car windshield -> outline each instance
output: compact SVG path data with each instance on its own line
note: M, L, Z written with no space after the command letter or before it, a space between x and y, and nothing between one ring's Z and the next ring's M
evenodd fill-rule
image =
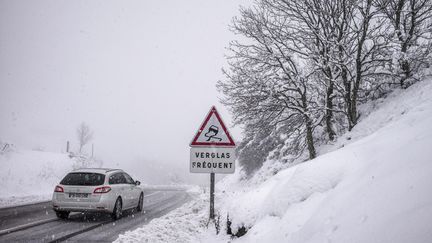
M61 182L60 184L65 185L69 185L90 186L94 186L101 185L103 184L105 179L105 175L96 173L69 173Z

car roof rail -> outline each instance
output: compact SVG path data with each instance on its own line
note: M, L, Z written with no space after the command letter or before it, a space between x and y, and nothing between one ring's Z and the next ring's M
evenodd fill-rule
M103 168L76 168L78 169L74 169L73 171L88 170L101 170L105 171L105 173L111 172L114 171L124 171L120 169Z
M123 171L120 169L107 169L106 173L107 172L118 171Z

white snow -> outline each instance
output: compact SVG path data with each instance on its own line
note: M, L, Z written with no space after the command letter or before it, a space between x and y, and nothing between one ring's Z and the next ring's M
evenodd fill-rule
M172 211L166 215L152 220L149 224L143 226L133 231L129 231L119 236L119 237L115 242L119 243L128 242L145 242L154 243L177 242L193 242L197 241L196 235L197 236L207 224L206 213L206 208L208 204L208 200L207 195L201 194L198 187L194 187L187 192L195 199L183 206Z
M236 192L226 199L220 198L224 203L220 210L229 212L233 219L233 226L244 225L251 228L247 234L235 241L242 242L430 242L432 238L430 227L432 220L432 196L429 192L432 184L432 128L432 83L428 80L417 84L407 90L394 92L387 99L376 102L373 111L359 123L352 132L347 134L336 143L333 148L343 147L335 151L320 156L316 159L284 170L257 187L248 188L245 192ZM227 192L230 184L223 186Z
M274 176L275 167L280 168L280 163L269 161L254 178L247 180L239 180L244 176L239 171L218 183L216 192L216 210L221 215L222 233L216 236L213 227L207 227L201 223L207 219L208 207L202 197L176 210L164 219L154 220L142 228L120 236L122 242L134 242L152 239L148 242L159 242L154 234L165 235L176 235L176 238L162 238L174 242L339 242L393 242L432 242L432 195L431 191L432 177L432 81L426 80L416 84L405 90L397 90L386 98L368 104L362 107L362 119L356 127L332 145L322 146L319 150L321 156L315 159L280 171ZM250 229L243 237L232 239L224 233L227 213L231 220L234 233L240 225ZM172 223L179 227L169 227Z
M65 175L72 170L73 166L74 160L70 159L67 154L37 151L33 151L18 149L14 149L0 154L0 164L1 168L0 173L0 207L13 206L49 200L51 199L54 188Z

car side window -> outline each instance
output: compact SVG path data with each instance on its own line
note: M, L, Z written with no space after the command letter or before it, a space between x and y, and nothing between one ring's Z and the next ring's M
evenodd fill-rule
M126 180L122 174L123 173L118 173L111 175L109 178L109 184L122 184L126 183Z
M133 178L126 173L123 173L123 174L125 178L127 183L130 184L135 184L135 181L132 179Z

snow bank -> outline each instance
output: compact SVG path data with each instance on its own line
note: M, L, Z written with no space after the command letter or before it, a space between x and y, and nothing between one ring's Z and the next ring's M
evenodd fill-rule
M177 242L197 242L197 236L207 224L208 202L208 195L201 194L199 189L196 187L188 191L190 195L194 197L194 200L174 210L162 217L154 219L148 224L141 227L133 231L129 231L119 236L115 243L128 242L145 242L154 243Z
M225 192L218 194L218 200L224 201L219 209L223 214L229 213L235 227L243 225L250 228L249 233L233 242L432 242L432 232L430 228L432 221L432 196L430 189L432 178L432 85L429 80L417 84L405 91L396 91L385 100L376 102L372 111L351 133L347 134L332 147L324 148L328 151L337 148L341 149L323 155L314 160L284 170L258 186L248 187L242 191L235 190L229 191L229 185L223 185ZM206 242L209 234L204 233L199 241Z
M0 173L0 207L13 206L11 205L25 204L40 201L50 200L55 186L66 174L73 169L74 160L70 159L67 154L36 151L16 150L14 149L0 154L0 164L1 168Z

